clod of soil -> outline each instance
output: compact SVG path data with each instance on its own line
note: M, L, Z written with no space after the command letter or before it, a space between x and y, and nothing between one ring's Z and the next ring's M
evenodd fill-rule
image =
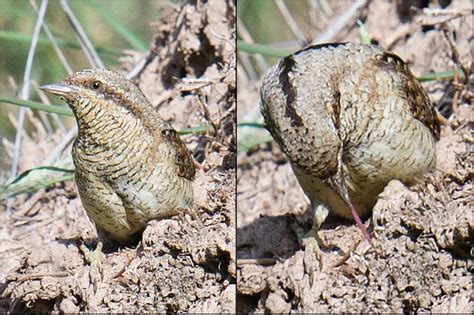
M441 139L437 145L437 170L412 187L407 187L397 181L390 182L381 195L368 221L375 246L371 248L353 222L333 218L326 221L319 234L327 246L323 254L323 269L306 274L303 263L304 254L291 227L295 222L309 230L312 218L309 209L309 203L284 156L274 144L261 145L258 149L238 154L237 237L237 310L243 312L267 312L274 313L409 312L466 313L473 309L472 289L474 220L472 214L473 174L472 139L470 135L473 126L472 93L466 85L457 102L457 110L452 107L454 90L450 81L423 83L431 99L448 119L449 126L442 126ZM450 48L440 27L440 19L447 20L447 16L433 16L418 10L411 17L401 17L397 11L397 2L374 1L369 3L359 16L371 34L382 46L400 54L417 76L432 71L442 71L453 67ZM472 62L470 52L472 45L472 33L472 5L465 2L453 2L449 8L452 14L463 12L463 16L450 20L450 26L456 33L455 45L459 52L461 62L469 67ZM251 111L258 98L258 83L238 81L239 120ZM357 28L348 26L333 38L334 42L359 41ZM422 23L437 23L431 30L423 29Z
M20 195L13 200L12 210L9 214L2 207L2 220L8 228L2 240L0 276L1 307L3 311L33 311L38 312L61 311L67 313L83 311L92 312L230 312L234 311L236 284L235 255L235 166L233 162L235 139L235 8L232 1L189 4L180 6L168 5L162 9L166 12L153 42L149 61L136 77L136 81L163 118L170 121L176 129L204 126L209 130L205 133L182 137L201 166L195 182L195 206L188 212L167 220L150 222L138 247L106 251L101 280L91 281L90 270L78 248L81 242L77 239L95 237L94 229L80 202L73 183L69 182L29 195ZM39 165L46 155L36 144L33 133L22 149L23 154L36 159L29 167ZM125 69L130 70L143 56L132 51L122 61ZM60 134L46 139L43 147L51 148L62 139Z

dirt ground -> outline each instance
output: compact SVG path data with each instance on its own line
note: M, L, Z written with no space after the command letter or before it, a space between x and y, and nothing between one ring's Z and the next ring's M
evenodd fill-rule
M33 193L16 196L8 213L5 201L0 201L0 216L3 228L0 251L0 312L45 311L80 312L182 312L199 313L234 312L236 303L239 312L303 313L328 312L418 312L458 313L472 311L473 233L473 137L472 83L466 88L461 77L457 85L450 81L433 81L422 84L447 121L442 130L436 171L411 188L394 180L387 186L366 223L376 246L370 248L353 222L330 217L318 233L329 247L323 254L324 268L307 274L303 265L303 252L291 227L295 223L309 229L312 220L308 200L300 188L284 156L274 144L265 144L236 156L236 108L235 9L233 1L213 1L203 4L164 7L148 61L135 80L164 118L177 129L206 125L207 133L182 136L201 168L195 182L195 205L190 212L168 220L150 222L138 246L108 250L100 279L94 278L79 248L83 241L95 240L96 233L81 204L74 183L70 181ZM409 9L405 0L399 1L372 1L353 18L363 20L374 40L406 60L417 77L431 71L451 70L454 65L451 50L439 23L447 20L463 65L470 67L472 62L472 5L470 1L453 1L443 13ZM61 141L64 134L47 134L34 118L29 117L36 128L23 141L20 171L39 166ZM238 80L237 119L246 121L257 104L259 81ZM359 41L357 24L350 22L331 41ZM128 51L121 61L124 73L133 68L144 55ZM345 12L353 3L329 1L335 18ZM321 31L332 25L335 19L321 19L309 37L317 38ZM432 6L450 1L431 1ZM70 144L62 154L69 155Z
M72 181L30 194L15 196L10 212L6 212L6 201L0 202L0 213L4 232L1 237L0 292L0 312L12 311L111 312L232 312L235 308L236 283L235 230L236 226L235 191L235 166L236 120L235 43L235 8L232 1L221 1L211 4L164 5L148 62L137 77L136 82L165 119L170 121L177 130L201 125L208 128L207 133L182 136L201 168L195 181L195 206L187 213L171 219L151 222L143 234L142 240L136 247L107 250L101 279L93 278L90 267L78 249L82 239L90 240L96 237L95 230L80 202L75 185ZM23 142L20 171L39 165L62 138L61 134L49 135L37 127ZM129 51L122 61L123 69L115 69L126 73L144 56ZM69 145L63 155L71 155Z
M472 76L471 85L455 93L456 85L449 81L428 82L423 84L432 100L447 119L449 124L442 127L441 139L437 145L438 158L436 171L412 187L406 187L398 181L392 181L381 194L370 218L365 222L373 238L375 246L371 248L353 223L334 218L327 220L319 234L325 243L332 245L323 253L324 269L305 274L303 263L303 252L291 227L295 222L309 230L312 221L308 200L299 186L284 156L274 144L261 145L256 149L238 154L237 233L237 309L242 312L301 313L352 312L402 312L467 313L473 310L472 280L473 264L473 161L472 151L473 141ZM372 37L383 47L393 51L407 61L416 77L431 71L451 70L454 66L451 51L439 23L449 19L448 25L455 34L454 44L459 52L461 62L468 68L472 63L472 1L454 1L446 9L449 14L445 15L420 9L411 12L404 4L411 1L371 1L353 20L363 20ZM244 121L257 106L259 82L245 81L238 75L238 120ZM357 24L349 23L332 41L359 41ZM352 2L329 2L335 6L334 12L345 12ZM335 20L327 20L319 29L327 28ZM319 34L316 30L310 38L317 38ZM431 5L439 4L432 0Z

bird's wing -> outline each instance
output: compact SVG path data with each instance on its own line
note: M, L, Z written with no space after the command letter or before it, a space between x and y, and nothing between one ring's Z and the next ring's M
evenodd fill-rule
M436 108L432 105L428 96L420 84L416 79L409 69L406 63L398 56L392 53L384 52L378 59L380 67L384 71L396 72L398 76L401 76L401 84L404 86L399 90L405 94L401 96L410 104L410 110L414 118L423 123L430 131L435 138L435 139L439 140L440 136L440 124L436 114Z
M174 151L174 161L177 168L178 175L189 180L193 180L195 175L195 168L192 157L188 149L175 130L171 128L166 128L161 131L163 138L169 145Z

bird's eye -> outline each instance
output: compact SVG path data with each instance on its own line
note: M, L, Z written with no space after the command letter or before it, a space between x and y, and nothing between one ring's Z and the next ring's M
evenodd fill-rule
M91 84L91 88L95 90L97 90L102 86L102 82L98 81L93 81Z

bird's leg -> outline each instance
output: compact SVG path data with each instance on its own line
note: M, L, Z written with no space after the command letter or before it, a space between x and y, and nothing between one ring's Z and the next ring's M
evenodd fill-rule
M102 242L99 241L94 251L89 250L83 243L80 247L80 249L84 254L86 262L90 264L90 274L89 272L90 279L94 286L94 291L97 291L98 284L102 279L102 269L103 269L102 265L105 260L105 256L102 250L103 246Z
M348 202L347 202L351 211L351 213L357 225L361 231L363 235L367 240L370 244L372 247L373 245L372 240L365 226L362 222L355 209L355 208L349 198L347 199L349 199Z
M324 222L328 214L328 210L326 206L319 204L316 205L312 203L311 207L313 210L313 222L311 230L305 233L303 232L301 228L296 228L295 231L299 242L301 246L305 248L304 257L304 261L305 271L310 274L314 273L316 262L318 262L319 270L322 270L323 266L323 260L322 256L321 247L325 247L322 240L318 235L318 232L322 223Z
M350 198L347 188L342 160L342 149L339 155L339 169L338 173L333 180L334 185L340 195L349 207L352 215L357 225L361 231L363 235L373 247L373 244L371 238L369 235L365 226L362 222Z

